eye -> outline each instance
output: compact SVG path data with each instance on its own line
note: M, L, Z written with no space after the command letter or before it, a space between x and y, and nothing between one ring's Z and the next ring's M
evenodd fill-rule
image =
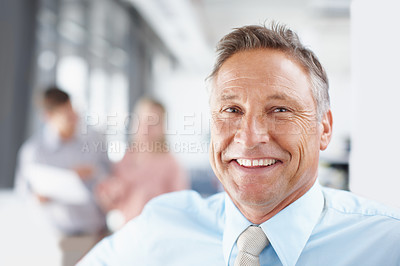
M224 108L223 112L232 113L241 113L240 109L236 107L229 107L225 109Z
M275 113L287 112L289 110L283 107L279 107L277 108L276 108L272 111Z

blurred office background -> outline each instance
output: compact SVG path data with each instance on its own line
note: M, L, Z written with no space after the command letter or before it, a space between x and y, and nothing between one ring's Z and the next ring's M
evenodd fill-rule
M303 42L316 52L327 71L330 81L331 102L334 118L334 135L328 150L321 153L320 182L328 186L351 190L368 197L396 206L400 206L398 194L400 176L395 168L399 157L395 150L400 148L397 131L400 123L396 109L400 88L396 78L399 74L400 48L399 35L393 25L400 25L395 1L321 0L228 0L1 0L0 11L0 197L0 251L10 250L8 257L13 258L15 263L22 261L17 252L23 252L28 257L54 266L58 255L56 247L49 245L48 254L30 248L39 237L51 239L40 216L27 221L31 211L15 200L12 191L18 149L26 139L43 125L34 101L47 85L56 84L69 93L81 117L87 125L105 132L108 144L107 151L110 159L116 162L122 158L125 146L131 135L128 123L132 109L138 99L144 95L155 97L165 104L167 111L167 137L172 151L190 175L192 188L205 195L213 194L221 189L208 163L209 124L208 97L204 81L211 69L215 57L214 48L218 40L233 28L249 24L263 24L273 20L284 23L299 33Z

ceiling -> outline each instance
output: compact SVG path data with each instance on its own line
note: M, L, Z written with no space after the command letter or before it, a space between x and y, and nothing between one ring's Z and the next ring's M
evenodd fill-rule
M350 22L349 16L350 0L228 0L126 0L136 6L149 22L175 57L185 65L208 65L213 59L214 48L219 39L236 27L251 24L262 24L274 20L287 25L298 32L303 42L314 50L329 71L343 74L349 72Z
M336 72L348 72L350 68L349 64L350 50L350 20L349 18L350 0L282 0L278 1L266 0L192 0L193 5L195 6L202 29L208 45L213 49L220 38L229 32L234 28L250 24L263 24L274 20L287 25L298 33L305 44L311 47L326 65L327 69Z

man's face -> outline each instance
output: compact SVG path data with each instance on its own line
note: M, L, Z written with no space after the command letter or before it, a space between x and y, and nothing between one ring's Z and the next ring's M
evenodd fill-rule
M213 89L210 101L212 119L211 126L211 146L210 161L213 168L228 194L241 211L249 207L270 209L275 207L286 199L297 193L303 193L309 189L316 179L319 153L319 149L325 149L329 142L331 121L330 110L318 123L316 107L311 90L308 75L299 64L292 60L282 52L276 50L265 49L236 53L223 64L213 82Z
M66 102L66 103L56 107L55 109L47 113L47 117L49 122L52 126L52 127L56 129L60 135L60 138L67 139L73 136L75 132L77 125L78 121L78 117L72 106L71 101Z
M137 141L149 142L154 142L161 141L164 137L163 111L158 107L154 106L150 104L145 104L139 111L139 122L138 131L136 137Z

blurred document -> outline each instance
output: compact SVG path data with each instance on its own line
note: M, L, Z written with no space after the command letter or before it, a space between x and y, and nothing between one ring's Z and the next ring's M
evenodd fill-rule
M88 190L75 171L65 169L56 167L39 164L32 164L25 167L25 174L27 177L32 188L33 192L41 196L44 196L56 201L68 204L83 204L90 201L90 191Z

